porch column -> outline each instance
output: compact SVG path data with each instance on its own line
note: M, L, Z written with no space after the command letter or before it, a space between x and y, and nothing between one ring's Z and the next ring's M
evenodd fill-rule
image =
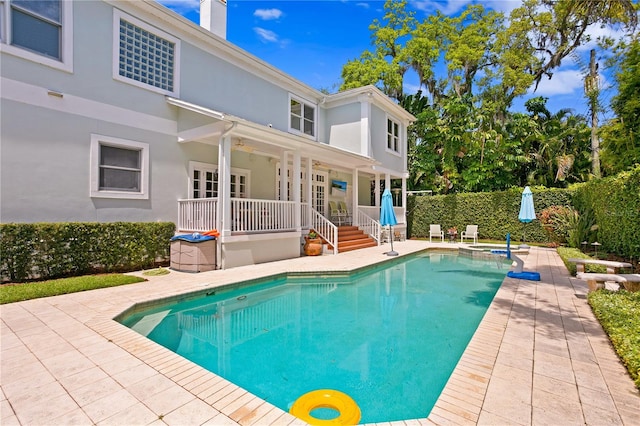
M402 196L402 207L404 210L404 218L403 222L407 225L407 181L406 177L402 177L402 188L401 192Z
M293 167L292 171L293 175L291 192L295 206L294 217L294 224L296 231L301 232L301 176L300 178L301 170L301 159L300 152L297 150L293 152Z
M375 197L375 207L380 207L381 195L379 182L380 180L380 174L376 173L374 178L375 180L375 186L374 191Z
M390 174L386 173L385 176L385 189L389 189L390 192L391 190L391 181Z
M280 201L288 201L287 183L288 181L288 155L287 151L282 150L281 154L280 163Z
M313 162L311 157L307 157L306 161L307 167L306 179L305 186L307 206L307 223L302 225L306 228L312 229L313 225L312 211L313 205L313 189L312 185L313 179Z
M358 198L359 194L358 175L358 170L354 169L352 172L352 223L354 226L358 226Z
M219 145L218 162L218 217L220 223L218 227L221 237L223 242L226 236L230 236L232 227L231 218L230 174L231 166L231 136L227 135L220 139Z

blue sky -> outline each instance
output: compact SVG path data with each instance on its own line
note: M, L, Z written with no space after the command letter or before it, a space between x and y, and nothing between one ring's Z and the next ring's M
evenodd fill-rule
M342 67L350 60L358 58L364 50L372 49L369 26L377 18L382 20L384 1L336 0L283 0L279 1L253 0L227 0L227 40L315 89L326 89L333 94L338 90ZM548 107L553 113L562 108L572 108L577 114L587 114L588 110L583 95L582 79L579 66L568 57L562 67L556 70L551 80L543 79L536 93L529 96L544 96L549 98ZM410 0L410 5L416 12L416 18L422 20L437 9L453 16L473 0ZM158 0L162 4L199 24L199 0ZM521 0L481 0L483 6L507 13L521 4ZM405 93L414 93L419 89L417 76L409 74L405 78ZM590 46L582 47L579 53L588 60ZM525 98L518 101L513 107L517 110L522 110ZM604 103L608 104L611 94L605 92ZM604 30L593 29L593 35L603 34ZM604 87L611 81L605 78Z

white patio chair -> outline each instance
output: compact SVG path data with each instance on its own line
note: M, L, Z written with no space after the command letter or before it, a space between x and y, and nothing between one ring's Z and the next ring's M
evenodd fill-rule
M340 213L344 216L346 224L351 225L352 223L352 216L348 209L348 208L345 201L338 201L338 209Z
M434 236L436 237L440 237L442 242L444 242L444 233L441 229L441 225L437 224L430 224L429 239L431 243Z
M475 245L476 243L477 245L478 231L478 225L466 225L466 230L461 232L461 243L464 243L464 239L472 239Z
M331 220L333 223L337 223L338 227L339 226L343 225L341 224L346 221L346 216L337 206L337 205L335 201L329 201L330 213Z

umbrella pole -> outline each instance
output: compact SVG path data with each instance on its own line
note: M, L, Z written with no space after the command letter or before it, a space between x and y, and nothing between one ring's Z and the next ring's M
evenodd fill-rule
M391 251L387 252L386 254L389 256L396 256L399 254L393 250L393 235L391 227L391 225L389 225L389 232L391 248Z
M529 248L529 247L526 243L526 229L527 223L523 223L523 243L519 246L522 248Z

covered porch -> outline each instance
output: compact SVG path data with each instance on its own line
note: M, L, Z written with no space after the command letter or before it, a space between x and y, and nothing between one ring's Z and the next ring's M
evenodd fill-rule
M402 187L396 188L395 209L400 228L406 228L406 178L404 174L385 169L372 158L265 126L171 98L167 102L180 108L181 121L186 127L178 132L178 142L202 152L197 161L189 160L189 197L177 199L178 209L177 228L179 233L205 232L216 228L220 233L217 264L224 268L298 257L306 234L313 228L326 242L327 252L338 253L338 226L342 224L332 216L329 205L331 201L342 201L348 212L349 222L370 236L379 244L385 238L379 222L380 202L383 187L391 187L392 179Z

